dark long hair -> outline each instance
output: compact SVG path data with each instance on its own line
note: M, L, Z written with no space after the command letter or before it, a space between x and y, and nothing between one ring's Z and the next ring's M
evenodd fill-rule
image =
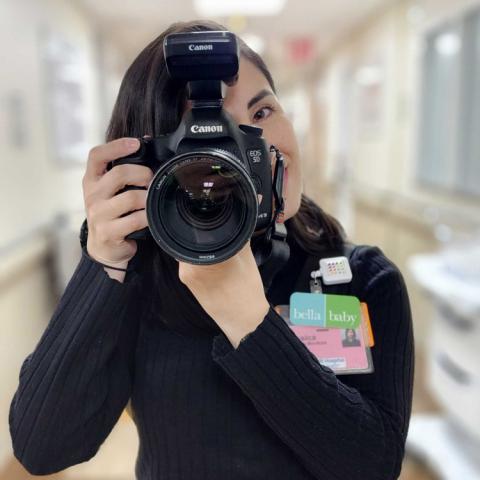
M128 69L122 81L106 134L106 142L121 137L141 137L145 135L156 136L175 131L181 120L187 101L186 82L172 81L166 70L163 51L163 39L170 33L219 30L228 30L223 26L213 21L198 21L174 23L149 44L137 57ZM206 318L200 306L189 290L178 280L178 263L166 254L152 241L143 242L142 249L146 259L142 273L148 277L153 290L147 288L144 300L151 303L151 312L168 325L176 317L175 326L181 328L182 319L189 319L184 326L195 324L202 329L216 329L212 319ZM285 221L289 241L294 241L309 255L320 255L327 250L338 249L346 239L345 231L336 219L321 209L312 199L302 194L299 211L291 218ZM276 93L273 78L262 58L238 38L241 55L252 63L264 74L272 89Z

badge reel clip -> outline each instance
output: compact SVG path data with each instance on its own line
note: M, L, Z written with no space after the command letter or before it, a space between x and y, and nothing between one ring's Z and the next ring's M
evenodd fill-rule
M350 283L352 279L352 274L349 263L348 258L344 256L340 256L338 257L334 257L322 259L319 260L319 270L315 270L311 272L310 289L311 293L322 293L322 285L319 279L322 278L325 285L332 285Z

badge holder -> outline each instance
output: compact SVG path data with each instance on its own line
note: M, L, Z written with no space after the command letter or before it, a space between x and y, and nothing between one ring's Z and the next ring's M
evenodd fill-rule
M288 261L290 254L290 247L286 240L287 232L284 222L284 206L283 189L284 167L284 160L282 154L276 147L272 145L270 151L275 152L276 160L273 183L273 192L275 203L275 211L272 220L265 233L258 239L252 238L251 242L252 246L252 251L262 279L265 291L269 288L272 281L277 272L284 267Z
M311 272L310 292L295 292L290 296L290 305L279 305L274 307L277 312L286 321L290 328L321 364L329 368L337 375L370 373L374 372L371 350L373 344L373 334L371 328L367 305L360 302L357 297L350 295L326 294L322 288L322 281L324 286L348 283L352 282L352 274L347 256L320 259L319 264L319 269Z

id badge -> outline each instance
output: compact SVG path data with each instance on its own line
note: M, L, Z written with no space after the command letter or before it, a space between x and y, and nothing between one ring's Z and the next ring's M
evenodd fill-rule
M321 364L330 368L338 375L349 374L372 373L374 370L370 348L375 344L366 303L359 302L358 298L353 296L314 293L294 292L290 298L290 305L278 305L273 308L284 319L294 333L315 356Z

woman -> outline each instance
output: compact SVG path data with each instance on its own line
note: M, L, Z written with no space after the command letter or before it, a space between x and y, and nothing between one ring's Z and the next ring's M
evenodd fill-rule
M357 347L361 345L360 341L356 338L356 330L354 329L346 329L345 332L345 337L342 342L342 346L345 347Z
M321 257L342 254L345 237L340 225L301 193L301 160L293 129L276 96L273 80L262 60L242 42L239 81L227 89L224 106L237 122L261 126L266 141L282 150L287 168L285 221L292 256L265 293L250 243L224 263L208 266L193 266L167 256L152 242L124 241L125 236L146 226L145 192L140 190L114 195L125 185L147 186L153 175L146 166L123 165L106 172L106 164L139 148L135 137L154 136L174 131L188 105L184 85L171 81L165 71L162 45L164 36L171 32L226 29L210 21L174 24L142 51L125 75L108 130L107 143L91 150L83 184L89 231L86 250L39 344L20 369L20 384L10 407L10 426L15 455L32 474L49 474L93 458L129 401L140 440L135 472L138 479L300 479L385 480L399 477L411 407L413 368L413 337L409 302L402 275L377 247L358 246L349 258L354 278L350 284L324 290L354 294L368 304L376 343L372 351L374 374L337 376L318 362L272 307L287 302L292 291L309 291L309 277ZM134 271L114 270L133 265Z

